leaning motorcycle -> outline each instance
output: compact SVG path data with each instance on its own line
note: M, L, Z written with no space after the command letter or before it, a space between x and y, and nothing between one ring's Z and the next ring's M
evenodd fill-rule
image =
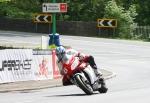
M105 93L107 92L107 88L103 86L102 87L102 83L100 79L101 78L98 78L95 74L93 70L89 64L84 62L85 61L80 61L78 57L72 57L71 61L69 61L69 62L64 70L65 74L70 81L71 82L77 86L81 89L88 95L92 95L94 92L95 91L99 91L99 93Z

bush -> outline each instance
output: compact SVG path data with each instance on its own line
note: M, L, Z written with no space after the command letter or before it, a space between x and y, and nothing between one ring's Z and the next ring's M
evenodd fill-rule
M38 4L40 3L34 0L32 0L32 3L31 0L13 0L9 2L4 2L0 3L0 16L2 16L12 18L23 18L30 19L32 18L32 14L38 12L39 12L41 7L38 7L42 5Z
M116 30L116 34L113 36L117 37L124 38L128 39L133 38L133 31L136 24L134 21L134 20L136 16L137 15L136 10L134 5L131 5L128 10L126 10L122 7L117 5L115 1L113 0L111 1L109 1L106 5L105 9L105 13L104 17L106 18L110 18L117 19L117 25L118 23Z

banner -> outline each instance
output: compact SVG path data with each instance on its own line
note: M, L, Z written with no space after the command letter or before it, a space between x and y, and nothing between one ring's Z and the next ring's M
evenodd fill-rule
M52 70L53 72L52 63L51 55L33 55L33 59L34 57L33 62L32 68L34 69L33 72L34 70L34 74L36 78L36 80L41 80L52 79L53 78L53 74Z
M0 83L9 82L19 81L34 80L35 78L32 71L32 64L33 60L32 49L6 49L4 50L0 50Z
M55 77L53 76L55 71L53 70L54 66L56 68L55 64L53 64L57 61L54 58L54 54L52 57L52 51L50 50L41 50L23 49L3 49L5 50L0 50L0 83L14 82L19 81L37 80L45 80L52 79Z

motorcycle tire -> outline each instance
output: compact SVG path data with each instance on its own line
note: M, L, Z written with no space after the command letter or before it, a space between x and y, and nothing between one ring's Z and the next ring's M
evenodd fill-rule
M82 76L78 75L77 75L73 78L77 81L76 82L81 89L88 95L92 95L93 94L93 90L90 84L86 83L82 78Z
M107 88L103 86L101 88L100 87L98 91L101 93L106 93L108 90L108 88Z

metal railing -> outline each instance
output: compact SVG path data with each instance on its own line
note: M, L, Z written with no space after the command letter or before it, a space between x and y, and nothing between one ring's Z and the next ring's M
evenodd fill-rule
M134 37L138 39L150 39L150 26L139 26L135 27L135 29L133 33Z

